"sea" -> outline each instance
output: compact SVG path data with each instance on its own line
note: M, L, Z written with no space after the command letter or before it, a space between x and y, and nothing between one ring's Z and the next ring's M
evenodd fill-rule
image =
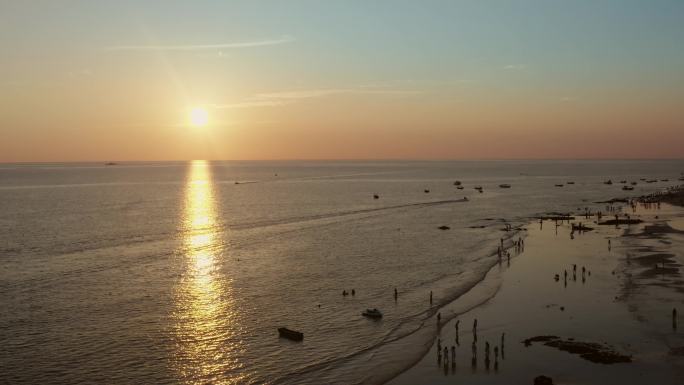
M414 364L436 335L425 321L477 285L497 262L497 247L502 241L508 244L525 232L504 230L521 228L543 213L605 209L608 199L647 194L681 183L684 160L507 161L192 161L174 162L60 163L0 164L0 383L23 384L157 383L176 384L342 384L369 383L394 376ZM300 343L278 337L281 326L305 333ZM360 315L367 308L378 308L384 315L380 321ZM637 183L632 191L624 191L621 181Z

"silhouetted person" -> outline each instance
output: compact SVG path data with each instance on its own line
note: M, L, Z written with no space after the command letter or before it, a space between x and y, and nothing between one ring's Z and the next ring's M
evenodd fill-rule
M352 289L351 293L353 297L354 295L355 297L355 289Z
M430 291L430 298L429 300L431 306L433 303L433 293L434 292Z
M476 332L477 330L477 323L478 323L477 319L474 319L473 326L473 332L477 333Z
M438 313L437 316L437 320L438 324L440 323L441 319L441 313Z
M349 293L345 290L343 290L342 294L343 296L347 296L348 294Z
M394 295L395 301L397 300L398 296L398 292L396 288L394 288Z
M454 364L455 364L456 349L455 346L452 345L451 348L451 359Z
M673 329L676 330L677 328L677 309L675 308L673 308L672 313L672 321Z

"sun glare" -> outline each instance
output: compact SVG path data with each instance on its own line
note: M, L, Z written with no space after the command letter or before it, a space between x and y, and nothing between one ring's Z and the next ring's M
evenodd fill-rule
M190 110L189 116L190 124L194 127L205 127L208 123L208 114L207 110L201 107L195 107Z

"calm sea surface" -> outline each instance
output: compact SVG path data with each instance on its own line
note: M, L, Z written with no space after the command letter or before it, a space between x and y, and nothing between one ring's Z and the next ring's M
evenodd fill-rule
M359 383L376 372L410 365L416 337L431 339L432 335L417 333L431 314L477 283L496 261L495 253L505 223L520 224L537 213L603 206L591 202L645 193L679 183L684 161L668 161L307 162L178 162L160 163L0 165L0 383L312 383ZM278 338L277 328L283 326L305 332L303 344ZM366 307L378 307L386 316L378 323L359 316ZM618 180L639 181L634 191L624 192ZM670 179L652 184L641 183L640 178ZM509 190L497 187L501 182L513 185ZM464 189L458 190L452 182L463 181ZM429 291L434 293L433 308L429 307ZM355 289L355 297L340 294ZM398 301L394 301L393 288L399 291ZM472 188L477 185L484 187L482 194ZM601 183L611 177L615 185Z

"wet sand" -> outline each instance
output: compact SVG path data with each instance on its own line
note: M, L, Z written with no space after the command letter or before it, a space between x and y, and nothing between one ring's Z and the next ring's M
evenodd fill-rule
M448 361L438 355L436 339L425 356L413 367L388 383L396 385L427 383L442 384L458 382L472 384L532 384L538 375L550 376L556 384L681 384L684 374L684 285L681 277L684 258L684 234L676 228L682 224L683 209L663 204L662 208L626 210L633 216L644 220L643 224L615 226L593 226L595 219L575 218L596 229L585 233L575 232L572 239L570 220L556 228L553 221L533 222L526 229L524 251L518 254L512 249L510 266L505 259L490 271L486 280L473 290L499 290L487 303L465 312L441 325L439 340L442 349L448 347ZM587 358L596 356L596 351L581 355L583 349L596 349L615 359L613 364ZM473 319L478 319L475 362L473 363ZM539 336L553 336L527 345L522 341ZM678 308L679 325L673 324L672 307ZM485 365L485 345L490 344L489 368ZM468 302L468 293L450 307L459 310L459 301ZM451 346L455 346L456 360L451 359ZM454 326L460 320L458 338ZM494 347L499 349L498 359L494 357ZM565 270L568 274L567 282L563 279ZM587 269L583 279L582 266ZM500 342L505 332L505 343ZM573 275L573 263L577 269Z

